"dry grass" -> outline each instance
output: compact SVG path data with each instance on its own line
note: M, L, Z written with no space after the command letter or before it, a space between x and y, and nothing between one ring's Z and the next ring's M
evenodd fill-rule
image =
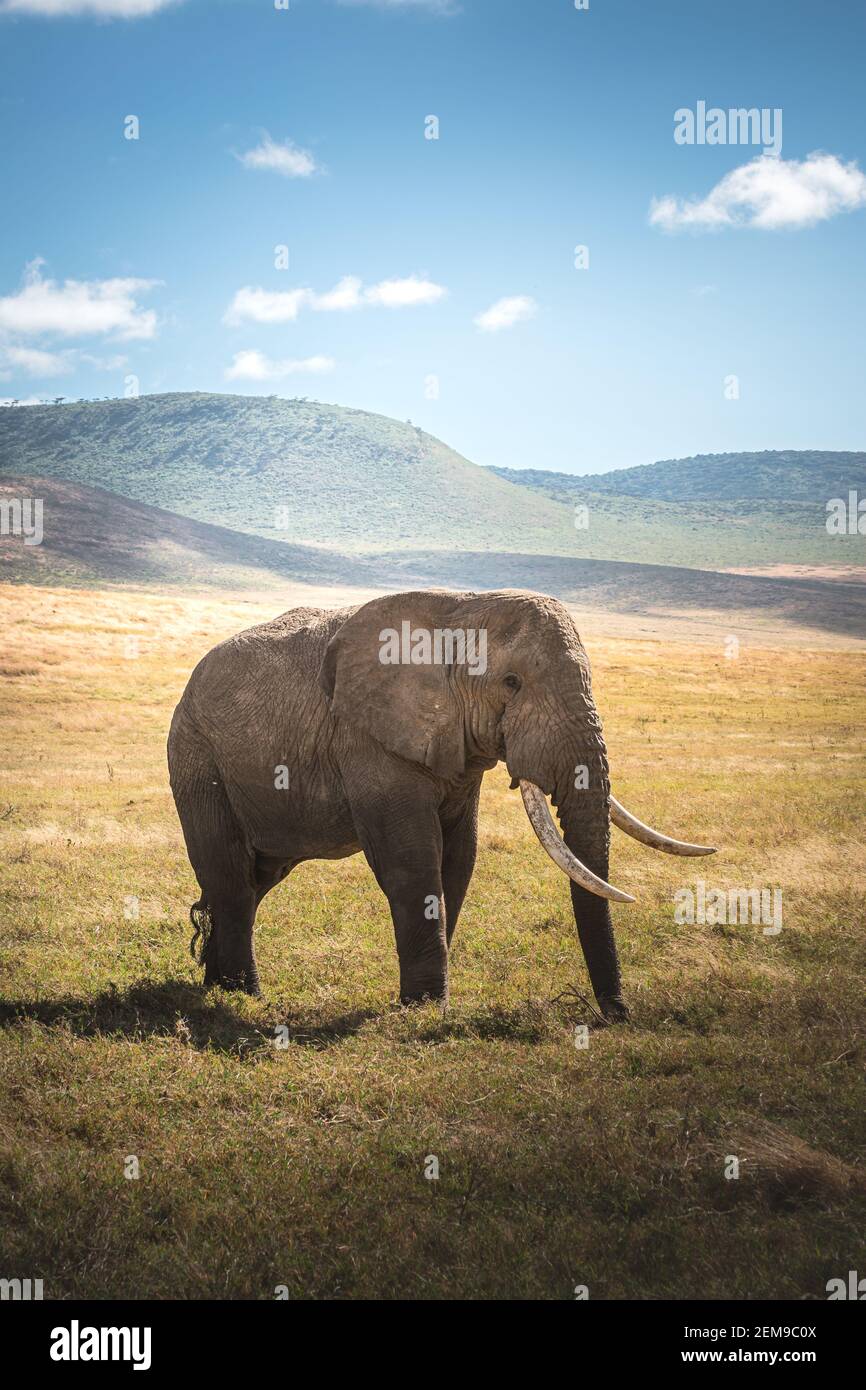
M797 1202L808 1197L833 1201L866 1194L866 1172L806 1143L800 1137L756 1116L746 1128L741 1128L732 1138L732 1146L746 1167L748 1176L782 1198ZM839 1060L853 1060L857 1055L856 1050L848 1050Z
M725 627L697 642L609 631L597 614L583 622L619 795L642 816L682 835L724 846L714 861L659 857L617 834L611 876L640 900L615 914L634 1022L630 1029L592 1029L588 1050L575 1047L574 1024L593 1021L563 881L537 845L501 770L486 779L479 862L454 947L451 1014L395 1009L396 961L386 907L362 859L304 865L264 903L257 930L264 999L203 994L187 949L194 886L167 786L163 746L171 710L196 657L222 636L274 613L273 599L16 589L2 592L5 645L0 766L0 1173L0 1275L43 1278L49 1296L268 1297L284 1282L294 1297L569 1298L575 1283L588 1283L592 1297L822 1297L826 1280L864 1266L864 1057L864 653L743 646L736 662L724 659ZM785 929L775 938L750 925L676 925L672 894L699 876L715 887L782 887ZM740 1181L726 1181L723 1164L738 1142L745 1160ZM126 1156L139 1157L140 1180L123 1178ZM428 1154L440 1160L439 1182L423 1178ZM288 1047L274 1046L276 1026L288 1028ZM139 637L138 656L125 656L127 636Z

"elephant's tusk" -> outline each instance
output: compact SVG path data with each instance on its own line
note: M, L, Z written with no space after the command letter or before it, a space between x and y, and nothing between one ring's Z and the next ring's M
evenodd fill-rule
M629 812L611 795L610 800L610 819L617 827L637 840L653 848L670 854L682 856L700 856L715 853L716 847L707 846L678 841L662 834L639 820Z
M591 871L577 859L560 836L543 792L531 781L521 779L519 783L523 801L531 824L542 846L551 858L576 884L601 897L619 902L635 902L634 897L612 886Z

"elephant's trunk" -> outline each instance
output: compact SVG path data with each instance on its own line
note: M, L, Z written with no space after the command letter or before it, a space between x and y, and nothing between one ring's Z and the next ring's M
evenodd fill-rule
M596 881L608 886L610 835L610 784L606 749L599 716L592 697L588 670L581 670L579 684L569 692L567 706L571 712L569 731L563 741L568 755L558 757L551 799L556 808L566 848ZM601 895L594 883L577 881L572 875L571 896L578 935L596 999L604 1016L612 1021L629 1017L621 992L621 976L613 930L609 898L629 901L628 896L614 890Z
M578 934L596 998L604 1015L612 1020L629 1016L621 995L621 982L610 912L610 901L634 901L608 882L610 830L610 788L607 758L601 724L592 696L588 664L583 660L571 662L569 670L536 709L522 711L522 719L510 718L505 729L508 767L515 784L519 784L535 831L548 853L571 880L571 895ZM562 827L561 839L541 795L548 791Z
M579 939L596 999L604 1016L611 1021L628 1018L628 1009L622 998L621 976L608 898L573 880L570 885L573 910ZM608 876L610 831L609 810L609 790L605 760L603 777L601 764L590 770L590 777L596 772L597 782L579 791L572 786L557 805L566 847L595 875L605 882ZM634 901L621 893L618 900Z

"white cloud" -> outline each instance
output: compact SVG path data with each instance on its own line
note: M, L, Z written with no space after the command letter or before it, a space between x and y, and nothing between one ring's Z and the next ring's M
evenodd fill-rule
M344 276L333 289L321 295L316 295L309 291L304 292L311 307L319 311L340 311L351 310L361 306L362 300L362 282L359 277L349 276Z
M833 216L866 205L866 177L854 161L846 164L835 156L814 151L804 161L786 160L770 155L760 155L750 162L731 171L702 199L680 199L670 195L651 201L649 223L668 231L682 229L715 230L727 227L749 227L767 230L808 227Z
M324 373L333 370L336 364L334 359L319 354L305 359L276 360L268 358L258 350L246 350L235 354L232 365L225 370L225 378L229 380L252 380L259 381L278 380L297 373Z
M47 378L67 374L74 370L74 354L70 351L55 353L36 348L16 347L3 348L1 355L4 368L9 368L18 373L24 373L30 376Z
M289 140L281 144L272 140L266 132L260 144L239 156L240 162L249 168L271 170L287 177L307 177L318 171L318 167L311 153L302 149Z
M224 317L224 323L236 325L248 320L261 323L282 323L296 320L302 305L308 300L309 290L299 289L283 292L270 292L263 289L247 286L237 291Z
M23 375L45 379L75 372L81 364L102 371L119 371L127 364L127 357L117 355L107 358L98 357L73 349L64 349L58 353L38 348L15 346L0 347L0 379Z
M537 310L537 303L530 296L513 296L499 299L485 311L476 316L474 322L479 329L486 332L495 332L512 326L517 323L533 317Z
M87 16L106 18L137 18L149 16L179 1L177 0L1 0L0 13L14 13L29 14L52 18Z
M111 371L120 370L128 365L128 358L123 355L115 355L108 358L99 357L84 353L80 353L80 362L102 371Z
M447 293L445 288L429 280L414 275L401 279L385 280L365 289L359 277L345 276L329 291L319 295L306 287L284 291L270 291L257 287L244 287L236 292L224 317L224 322L233 326L248 321L263 323L294 322L303 306L317 312L349 311L365 306L397 308L433 304Z
M364 298L367 303L388 307L406 307L434 303L445 295L445 288L415 275L402 279L385 280L365 291Z
M150 339L156 334L157 318L154 311L141 309L136 300L137 295L149 289L158 282L141 279L121 278L102 281L65 281L62 285L41 275L42 262L37 259L27 266L23 287L13 294L0 298L0 330L19 335L55 334L63 336L102 334L112 333L123 339Z

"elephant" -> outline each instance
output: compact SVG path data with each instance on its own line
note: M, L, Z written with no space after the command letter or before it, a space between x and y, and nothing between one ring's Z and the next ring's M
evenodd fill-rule
M484 773L503 760L542 846L568 877L578 936L601 1015L609 1022L628 1020L609 904L635 899L607 882L611 823L656 849L682 855L709 855L715 847L673 841L632 816L611 794L606 747L592 691L589 661L573 620L561 601L527 591L461 592L434 589L379 596L360 606L331 610L302 606L218 644L198 663L174 712L168 742L170 781L190 860L201 891L190 912L206 985L261 993L253 939L255 914L264 896L304 860L339 858L363 852L390 906L399 963L400 1003L448 999L449 949L476 860L480 787ZM557 808L560 833L546 798Z

